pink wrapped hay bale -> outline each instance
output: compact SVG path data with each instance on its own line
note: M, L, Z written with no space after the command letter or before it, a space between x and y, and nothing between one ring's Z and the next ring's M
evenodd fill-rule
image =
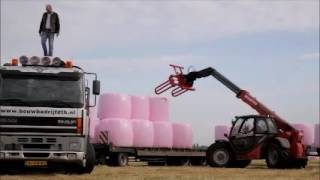
M150 106L150 118L148 118L152 121L169 121L169 103L167 99L168 98L160 97L151 97L149 98Z
M318 148L320 148L320 124L315 124L314 127L314 146Z
M293 126L294 127L300 131L302 131L304 135L303 140L302 138L302 143L308 145L312 145L314 142L314 129L313 125L306 123L297 123L293 124Z
M161 148L172 148L173 144L173 137L172 126L171 122L165 122L158 121L154 122L151 123L153 123L154 131L154 147Z
M131 120L124 119L110 118L108 119L104 119L100 121L99 125L96 130L96 134L97 136L101 136L100 132L107 132L107 138L103 137L105 138L98 137L101 144L101 139L106 139L110 142L115 146L124 147L132 147L133 145L133 130Z
M224 135L224 134L228 134L229 136L230 127L226 125L219 125L215 126L215 133L214 131L215 135L215 140L227 140L227 139Z
M136 147L153 147L154 142L154 128L152 122L139 119L132 119L131 121L133 129L133 146Z
M131 99L131 108L132 106L131 117L133 119L139 119L148 120L149 118L149 99L148 97L140 96L132 96Z
M185 148L189 149L192 148L193 142L193 133L192 129L190 125L185 123L172 123L173 137L173 148Z
M100 95L99 101L98 116L100 119L111 118L125 118L127 119L131 117L131 97L127 95L111 93L107 93Z

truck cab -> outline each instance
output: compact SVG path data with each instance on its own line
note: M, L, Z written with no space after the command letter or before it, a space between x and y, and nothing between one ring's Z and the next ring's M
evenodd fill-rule
M41 58L34 56L30 58L23 56L18 59L13 59L12 63L8 63L4 66L0 66L0 168L31 167L44 167L60 168L78 173L89 173L93 170L95 162L95 153L93 148L89 143L89 108L96 104L94 99L94 105L90 105L90 90L87 77L89 75L94 75L93 86L93 94L98 95L100 91L100 84L95 73L87 73L79 67L73 65L71 61L64 61L59 58L55 58L45 57Z

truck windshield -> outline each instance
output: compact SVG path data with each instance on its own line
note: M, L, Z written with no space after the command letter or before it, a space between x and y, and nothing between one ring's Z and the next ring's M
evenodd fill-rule
M52 107L79 108L83 107L84 100L83 84L82 75L74 76L37 76L35 75L31 76L23 74L19 75L10 75L0 74L0 105L21 106L29 106Z

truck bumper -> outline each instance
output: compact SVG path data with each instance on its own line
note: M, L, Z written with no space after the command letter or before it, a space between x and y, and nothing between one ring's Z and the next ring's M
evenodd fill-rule
M75 163L80 164L85 167L85 153L83 152L62 151L57 152L33 151L0 151L0 163L2 162L15 161L26 161L30 160L41 161L45 161L49 163L51 162L64 163Z

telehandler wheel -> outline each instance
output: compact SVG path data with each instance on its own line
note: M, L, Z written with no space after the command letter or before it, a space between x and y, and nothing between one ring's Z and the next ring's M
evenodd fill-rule
M273 143L271 144L270 144L267 150L266 159L266 161L268 168L276 168L280 169L289 168L289 166L290 166L288 161L289 159L289 152L288 150L283 148L280 145Z
M234 160L230 165L230 167L235 168L244 168L248 166L249 164L250 166L251 160Z
M220 143L218 142L213 144L207 149L206 155L207 163L212 167L230 167L233 161L234 157L233 151L231 149L227 143Z

